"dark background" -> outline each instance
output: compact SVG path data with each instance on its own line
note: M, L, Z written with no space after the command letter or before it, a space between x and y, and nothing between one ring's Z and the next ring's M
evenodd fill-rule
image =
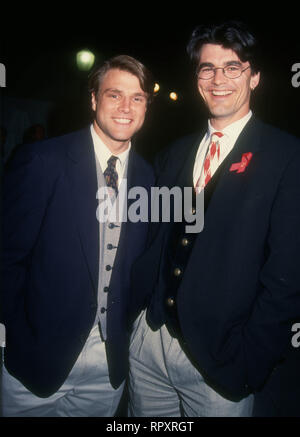
M161 89L149 111L145 125L138 137L139 150L149 158L175 138L195 130L205 119L206 114L198 95L193 71L186 52L186 45L195 26L203 22L236 19L246 22L260 38L263 55L261 82L253 98L252 107L257 116L300 137L299 111L300 107L300 89L292 86L292 64L300 62L299 33L296 12L287 9L276 12L250 4L242 4L237 8L231 5L223 12L215 5L196 6L187 2L172 5L151 3L127 4L122 8L115 3L105 7L76 3L63 10L57 5L41 4L33 8L16 6L14 10L1 14L1 52L0 61L6 65L6 88L1 88L2 105L2 121L6 111L13 111L13 106L6 103L13 98L26 102L33 101L37 104L47 102L51 104L51 110L47 115L46 128L47 136L51 137L78 129L90 122L90 103L87 91L87 72L78 71L75 60L76 52L84 48L90 49L96 56L96 64L116 54L127 54L138 58L152 71ZM180 97L175 103L168 98L169 92L175 90Z

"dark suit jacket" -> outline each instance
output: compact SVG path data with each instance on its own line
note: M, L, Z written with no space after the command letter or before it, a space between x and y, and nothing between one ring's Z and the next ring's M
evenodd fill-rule
M297 139L259 121L252 117L241 133L234 147L205 189L205 213L204 230L197 236L179 287L176 299L183 344L190 358L218 391L229 398L240 398L260 388L272 370L284 355L292 336L291 329L293 321L300 320L300 272L299 263L300 241L300 144ZM173 226L166 224L151 226L148 249L135 264L133 281L136 292L144 290L144 302L140 301L140 305L148 301L148 321L154 330L162 324L162 310L164 303L165 248L170 244L168 236ZM180 140L160 159L161 167L157 185L170 187L192 185L192 174L194 161L198 146L206 130L199 135ZM241 161L242 153L252 152L253 156L245 171L240 173L230 170L231 165Z
M5 364L9 372L21 381L30 390L38 396L46 397L57 391L65 380L83 347L95 320L97 305L97 295L99 264L99 224L96 217L97 201L96 197L97 187L96 165L92 140L89 128L40 143L23 146L9 166L5 180L4 197L3 270L1 300L1 321L6 325L6 337ZM135 311L134 302L130 297L130 272L132 263L144 249L148 228L148 223L129 223L123 223L108 295L107 328L107 338L106 345L111 383L116 388L125 377L127 369L128 326L129 316L134 317ZM152 168L132 150L129 156L127 187L142 186L148 190L153 181Z

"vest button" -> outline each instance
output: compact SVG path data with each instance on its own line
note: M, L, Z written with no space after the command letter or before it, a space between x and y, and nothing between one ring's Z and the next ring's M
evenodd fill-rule
M109 223L108 227L110 228L108 229L113 229L115 227L114 223Z
M107 248L108 250L112 250L114 246L113 245L109 243L108 245L107 243Z
M167 306L172 307L175 305L175 301L174 298L170 297L168 298L167 298L166 302Z
M180 276L182 272L180 268L178 268L178 267L174 269L174 274L177 278L178 277Z
M106 265L106 270L109 271L113 268L109 265Z
M109 287L105 286L103 289L103 290L106 294L109 290Z
M102 307L100 311L102 314L106 312L106 308Z
M181 242L182 246L186 247L189 243L189 240L186 238L182 238Z

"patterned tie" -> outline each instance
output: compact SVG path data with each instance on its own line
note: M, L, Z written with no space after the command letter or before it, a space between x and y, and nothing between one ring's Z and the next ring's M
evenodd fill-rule
M107 163L107 167L103 174L104 174L105 179L107 187L111 187L115 192L115 195L119 194L118 193L118 174L116 170L116 162L118 158L116 156L112 156L108 159Z
M207 184L210 180L218 167L219 163L220 153L220 144L217 138L213 138L216 137L220 138L224 135L220 132L214 132L211 136L211 140L204 162L202 171L200 176L196 184L195 189L197 193L204 189Z

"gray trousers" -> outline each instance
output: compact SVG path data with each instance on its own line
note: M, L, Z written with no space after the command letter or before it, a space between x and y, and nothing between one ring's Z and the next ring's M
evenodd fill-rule
M145 319L145 312L135 322L130 348L129 406L129 416L134 417L246 417L252 416L253 402L253 394L238 402L229 401L212 389L204 380L202 376L189 360L181 348L176 338L171 337L165 325L155 333L148 325Z
M124 387L124 382L116 391L111 385L109 379L105 347L105 343L101 341L97 324L91 331L86 343L67 379L56 393L47 398L41 398L36 396L25 388L22 383L9 374L3 364L1 379L2 379L1 397L2 417L112 417L115 413L119 403Z

